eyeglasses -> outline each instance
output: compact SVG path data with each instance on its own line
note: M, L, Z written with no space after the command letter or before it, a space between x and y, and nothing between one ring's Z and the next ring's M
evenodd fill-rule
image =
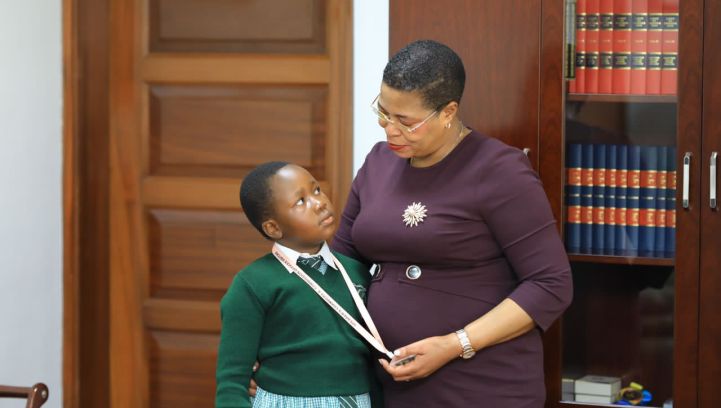
M370 106L373 112L377 115L378 119L382 122L382 126L389 124L391 124L404 131L408 133L413 133L417 130L422 126L435 115L440 112L438 108L432 112L424 119L420 122L416 124L411 127L409 127L398 122L394 121L386 114L380 110L378 104L379 94L373 101Z

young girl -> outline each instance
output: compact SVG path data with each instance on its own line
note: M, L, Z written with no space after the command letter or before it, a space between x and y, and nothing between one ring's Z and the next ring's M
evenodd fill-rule
M370 351L352 324L365 319L371 332L376 332L372 322L362 317L360 310L365 311L363 304L370 277L365 265L342 255L332 253L325 242L333 233L336 222L332 206L316 180L302 167L282 162L271 162L257 167L244 179L240 192L241 204L247 217L263 236L274 241L273 251L250 264L237 274L221 303L222 330L218 356L216 408L262 407L371 407L369 391L372 378L370 367ZM261 363L254 377L258 387L254 401L248 396L248 386L255 361ZM387 354L381 343L366 332L364 336Z

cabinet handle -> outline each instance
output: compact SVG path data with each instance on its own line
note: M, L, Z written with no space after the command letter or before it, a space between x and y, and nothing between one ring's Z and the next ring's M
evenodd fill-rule
M529 153L530 153L531 149L526 147L522 149L523 153L528 157Z
M683 159L683 179L682 206L685 210L689 208L689 189L690 167L692 152L685 152Z
M710 188L709 192L710 202L710 209L716 209L717 207L716 188L717 160L718 153L715 151L711 153L710 162Z

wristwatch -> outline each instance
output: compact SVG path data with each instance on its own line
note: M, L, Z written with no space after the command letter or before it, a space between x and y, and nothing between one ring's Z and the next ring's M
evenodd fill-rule
M469 359L475 355L476 353L472 346L465 330L461 329L455 332L457 336L462 347L462 353L459 355L464 359Z

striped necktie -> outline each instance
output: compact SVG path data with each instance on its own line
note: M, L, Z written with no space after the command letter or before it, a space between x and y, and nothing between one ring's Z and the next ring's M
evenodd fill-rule
M311 269L319 272L324 275L328 267L328 265L323 259L320 255L309 257L299 257L297 261L298 265L307 267Z

